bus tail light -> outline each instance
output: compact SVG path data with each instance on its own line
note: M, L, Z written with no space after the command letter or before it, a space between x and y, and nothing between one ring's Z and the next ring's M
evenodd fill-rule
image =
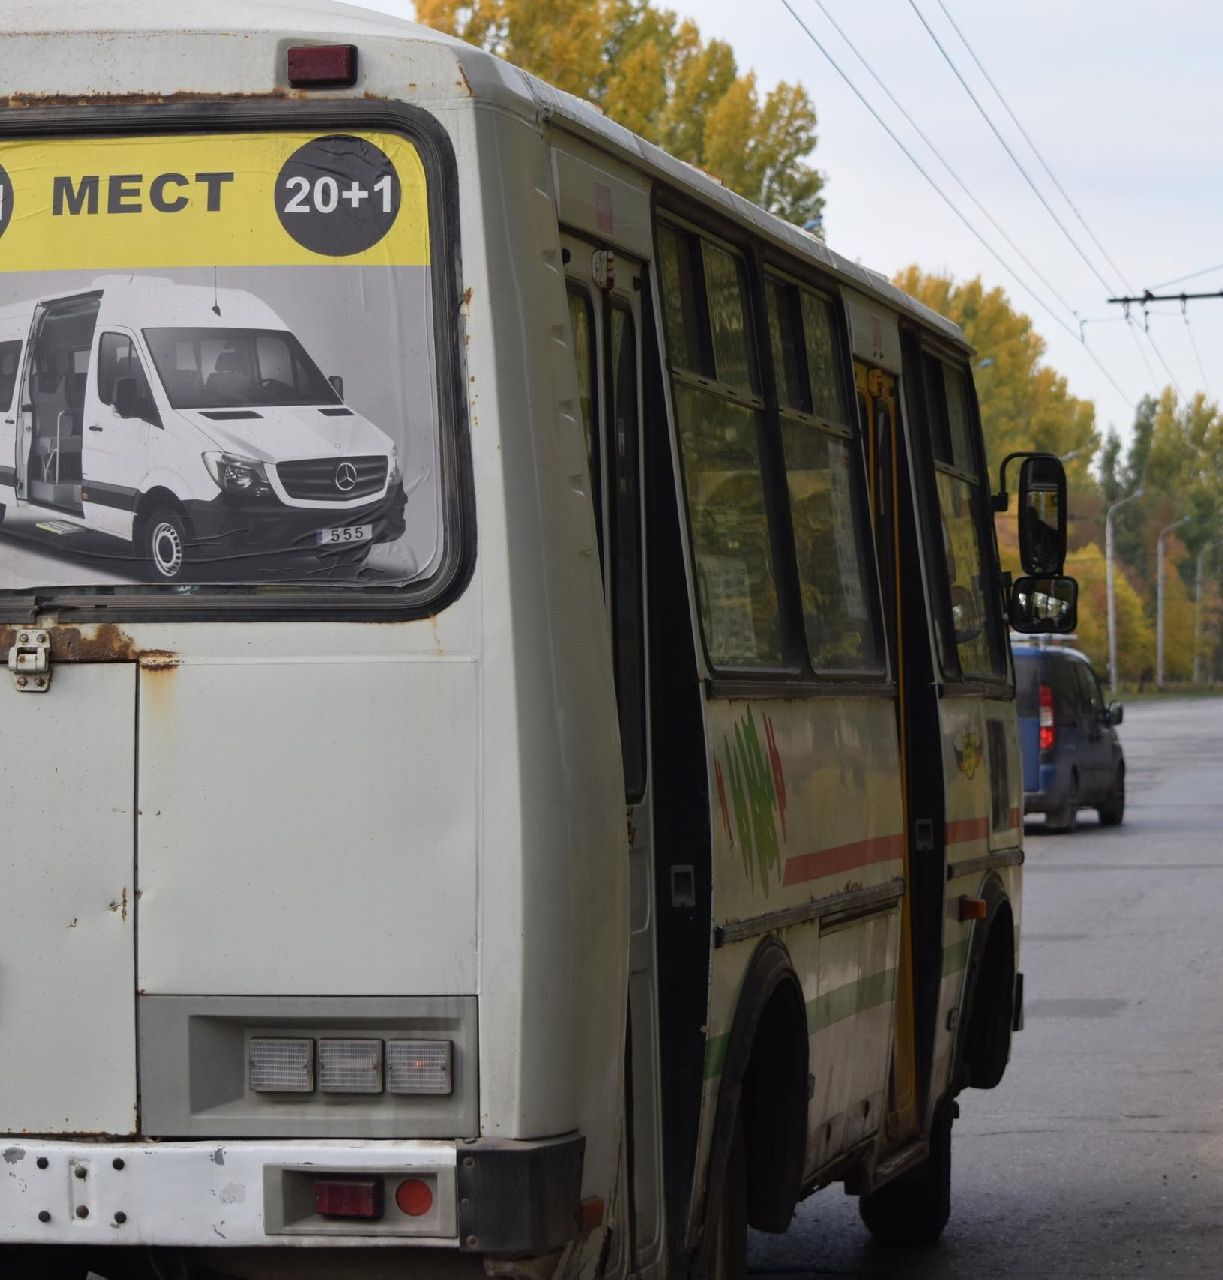
M382 1041L377 1039L320 1039L318 1047L319 1090L330 1093L367 1094L382 1092Z
M282 1038L251 1038L248 1048L248 1075L250 1088L256 1092L303 1093L312 1092L314 1087L314 1042L310 1039Z
M314 1200L316 1213L328 1217L374 1220L383 1217L383 1180L379 1178L346 1179L324 1178L314 1181Z
M420 1178L412 1178L399 1183L395 1194L396 1206L408 1217L420 1217L429 1213L433 1206L434 1200L433 1192L428 1182Z
M1051 686L1045 683L1040 683L1038 692L1039 708L1039 747L1042 752L1052 750L1055 740L1054 713L1053 696Z
M452 1091L452 1041L386 1041L386 1084L388 1092L395 1094L420 1094L449 1095Z

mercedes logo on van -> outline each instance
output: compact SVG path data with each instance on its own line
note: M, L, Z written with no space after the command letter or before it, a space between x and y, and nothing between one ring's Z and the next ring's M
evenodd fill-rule
M356 468L352 463L345 461L338 466L335 475L335 486L342 492L347 492L353 489L357 483L358 477Z

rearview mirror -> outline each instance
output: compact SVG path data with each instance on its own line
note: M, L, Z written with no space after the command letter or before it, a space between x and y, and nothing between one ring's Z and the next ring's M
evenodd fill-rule
M1119 702L1113 702L1109 704L1107 711L1108 720L1111 725L1116 726L1122 724L1124 710L1123 705Z
M1061 574L1065 559L1067 538L1067 494L1065 473L1061 462L1051 455L1036 455L1024 459L1020 472L1019 491L1019 533L1021 562L1026 573L1039 576L1055 576Z
M342 376L337 374L327 376L328 381L338 397L343 401L344 395L344 381Z
M1059 576L1042 577L1020 577L1012 586L1008 615L1011 628L1023 634L1069 634L1077 627L1077 583L1075 579Z

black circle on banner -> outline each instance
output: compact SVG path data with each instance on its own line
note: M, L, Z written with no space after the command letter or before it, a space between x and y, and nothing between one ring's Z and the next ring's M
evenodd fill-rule
M400 209L401 193L399 178L389 157L377 145L349 135L330 135L311 140L295 151L283 165L275 185L276 212L289 236L309 251L332 257L343 257L361 253L379 242L390 230Z
M13 188L11 180L4 167L0 164L0 237L6 231L12 217L13 195Z

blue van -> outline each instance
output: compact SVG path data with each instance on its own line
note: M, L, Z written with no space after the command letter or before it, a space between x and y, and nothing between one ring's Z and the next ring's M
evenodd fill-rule
M1024 788L1024 811L1045 813L1048 831L1073 832L1080 807L1096 807L1101 825L1112 826L1122 823L1125 804L1125 761L1116 730L1124 714L1120 702L1107 705L1089 659L1078 650L1025 642L1012 644Z

